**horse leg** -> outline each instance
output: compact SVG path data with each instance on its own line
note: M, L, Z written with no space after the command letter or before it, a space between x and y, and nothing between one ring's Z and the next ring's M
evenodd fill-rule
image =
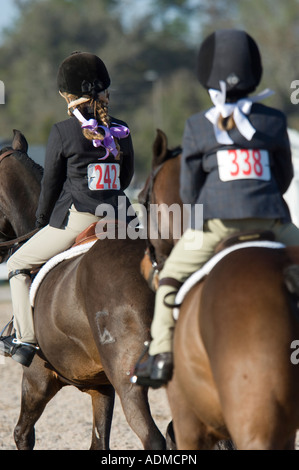
M209 433L206 425L195 416L194 411L184 406L182 408L180 402L180 409L173 417L173 425L175 433L176 443L178 450L212 450L218 439Z
M214 446L218 441L217 437L209 432L208 427L195 415L194 410L190 408L189 404L180 391L179 384L175 382L175 373L172 381L168 383L167 393L172 415L174 432L176 445L178 450L212 450Z
M169 450L177 450L175 436L173 426L173 421L170 421L170 422L167 427L166 434L166 449Z
M236 438L241 442L236 445L239 450L295 450L296 444L296 432L290 438L286 438L285 434L279 430L283 430L283 424L280 424L278 431L273 429L272 433L266 434L266 432L262 433L257 428L251 432L244 432Z
M166 433L166 449L169 450L177 450L176 442L175 437L173 426L173 422L171 421L168 425ZM214 449L215 450L236 450L235 446L231 440L220 440L219 442L215 444Z
M91 390L85 391L90 395L92 400L93 414L93 423L92 440L90 450L109 450L109 443L111 426L114 404L115 393L114 388L110 385L104 385L106 386L101 386L99 390Z
M14 439L18 450L33 450L35 443L35 433L34 426L35 424L42 414L47 404L63 386L52 371L44 367L44 361L42 361L36 357L30 368L24 368L22 383L22 390L21 409L18 422L14 430Z
M235 446L234 445L233 441L229 440L221 440L215 445L214 450L237 450Z
M283 450L295 450L296 448L296 433L287 441Z
M147 396L148 392L148 389L125 383L121 388L117 390L125 416L129 425L141 441L145 450L161 450L165 449L165 438L164 438L154 422L151 414Z

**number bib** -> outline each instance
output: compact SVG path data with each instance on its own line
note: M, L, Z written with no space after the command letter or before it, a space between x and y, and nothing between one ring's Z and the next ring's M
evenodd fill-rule
M95 163L88 165L88 186L90 190L119 190L120 188L119 171L120 173L120 165L115 163Z
M269 162L269 155L267 150L251 149L233 149L229 150L221 150L217 151L217 158L220 180L225 181L231 181L241 179L256 179L265 181L269 181L271 177Z

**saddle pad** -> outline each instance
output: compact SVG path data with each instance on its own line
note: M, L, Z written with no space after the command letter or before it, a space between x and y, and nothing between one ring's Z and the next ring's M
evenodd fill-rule
M179 290L177 294L175 300L175 304L178 306L173 309L173 316L176 321L179 315L179 307L183 301L183 300L189 291L194 285L205 277L215 267L217 263L227 255L232 252L240 249L252 247L257 247L275 249L280 249L285 248L284 244L278 242L266 241L254 241L246 242L234 245L225 249L224 249L215 255L201 268L190 276L185 282Z
M31 285L30 290L30 294L29 292L31 306L34 307L34 300L39 286L42 281L48 272L61 262L75 257L80 255L88 251L94 244L98 240L94 240L94 241L73 247L65 251L60 253L52 258L43 265L34 279Z

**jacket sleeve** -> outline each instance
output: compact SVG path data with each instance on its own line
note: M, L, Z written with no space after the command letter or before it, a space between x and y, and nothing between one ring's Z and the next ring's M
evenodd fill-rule
M56 202L57 201L62 190L63 185L66 179L66 159L64 158L62 140L57 125L54 125L51 130L48 141L46 151L44 173L42 181L41 191L36 216L38 225L43 226L48 224L51 214Z
M120 139L120 146L122 154L122 157L120 176L121 189L124 190L128 187L133 177L134 173L134 151L130 133L129 136L124 139Z
M281 134L282 134L278 144L273 153L273 164L272 171L279 188L281 194L284 194L287 190L292 180L294 175L294 171L292 161L292 157L290 144L286 124L283 129Z
M183 203L188 204L194 204L198 198L202 186L205 180L205 173L202 166L203 155L197 148L190 121L188 120L186 123L183 138L183 148L181 164L180 181L180 195Z

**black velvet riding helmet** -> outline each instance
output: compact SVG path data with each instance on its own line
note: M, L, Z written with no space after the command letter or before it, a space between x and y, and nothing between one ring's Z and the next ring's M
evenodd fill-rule
M95 55L85 52L74 52L62 62L59 68L57 79L58 89L62 92L70 93L80 97L83 95L89 95L93 96L106 89L110 86L110 78L105 65L101 59Z
M244 31L235 29L229 29L225 30L218 30L207 37L201 45L198 56L197 69L198 78L201 84L207 89L220 89L219 80L226 82L227 97L232 98L238 98L246 95L254 90L260 82L262 74L262 66L260 53L257 45L253 38Z

